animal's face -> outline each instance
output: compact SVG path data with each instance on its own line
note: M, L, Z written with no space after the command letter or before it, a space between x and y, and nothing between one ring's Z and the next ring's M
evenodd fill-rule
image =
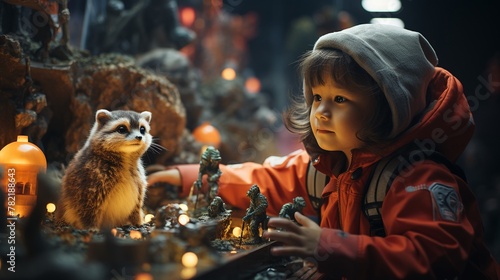
M152 137L149 132L150 128L151 113L146 111L139 113L131 111L114 111L110 112L105 110L99 110L96 115L96 121L97 129L95 132L99 136L94 138L98 139L107 149L110 148L115 151L126 153L143 153L148 149L152 142Z

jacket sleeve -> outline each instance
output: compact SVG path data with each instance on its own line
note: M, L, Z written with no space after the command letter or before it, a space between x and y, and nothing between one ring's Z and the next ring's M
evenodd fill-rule
M461 195L461 188L468 188L463 181L449 172L447 168L437 163L426 161L415 166L395 179L384 200L381 212L386 232L386 237L349 234L333 229L322 229L319 246L316 253L321 270L355 279L377 278L383 276L384 279L403 279L423 277L427 278L454 279L464 269L474 238L474 229L464 211Z
M249 204L249 199L245 194L253 184L257 184L262 194L268 199L269 205L266 212L270 215L277 215L284 204L292 201L294 197L301 196L306 200L306 207L303 211L305 215L316 215L315 211L312 207L307 192L306 185L306 176L310 157L305 150L299 150L283 157L269 157L261 164L248 162L239 164L225 165L218 166L222 172L219 182L219 190L218 195L229 205L242 209L246 209ZM189 194L192 184L197 178L199 165L191 164L189 165L182 165L174 166L181 172L182 187L181 196L185 197Z

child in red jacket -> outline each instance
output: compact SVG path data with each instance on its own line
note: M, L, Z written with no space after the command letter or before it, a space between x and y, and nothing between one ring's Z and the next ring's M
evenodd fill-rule
M301 226L282 218L271 218L267 226L285 229L281 231L264 232L263 237L283 242L283 246L272 248L274 255L296 255L315 261L321 271L332 275L356 279L370 278L397 279L415 278L464 279L499 279L498 266L484 245L481 218L473 195L466 182L441 163L428 159L416 157L417 153L410 153L410 162L392 182L379 210L383 222L384 236L375 236L370 230L370 225L363 211L365 188L376 163L407 147L439 153L452 162L458 158L465 148L473 133L472 116L460 82L446 70L437 67L437 56L428 41L419 33L392 26L366 24L321 36L312 50L305 55L301 64L304 86L304 99L294 103L284 115L285 124L289 130L300 135L307 152L297 152L286 157L270 159L262 165L247 163L237 166L221 166L222 174L219 184L219 195L229 204L243 208L248 204L244 194L252 184L258 184L269 201L268 211L274 215L283 204L298 196L309 198L306 185L309 162L329 179L321 194L320 225L305 216L315 214L310 199L303 215L296 213L295 218ZM197 170L188 166L178 167L149 176L149 182L164 181L183 186L183 194L187 191Z

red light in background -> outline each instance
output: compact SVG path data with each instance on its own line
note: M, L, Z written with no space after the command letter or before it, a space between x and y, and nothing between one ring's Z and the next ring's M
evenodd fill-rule
M261 89L261 85L260 80L255 77L249 77L245 82L245 87L249 93L254 93L252 94L259 93Z
M180 20L183 25L187 27L191 27L193 24L196 18L196 13L194 9L190 7L184 7L180 9Z

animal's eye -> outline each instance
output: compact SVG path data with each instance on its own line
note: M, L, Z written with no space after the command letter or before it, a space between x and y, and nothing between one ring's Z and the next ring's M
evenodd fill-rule
M334 100L336 100L334 101L338 103L342 103L346 101L347 101L347 99L341 96L336 96Z
M140 127L140 132L141 134L145 134L146 132L146 128L143 126Z
M128 130L126 126L125 125L121 125L117 127L116 131L121 134L125 134L128 133Z

